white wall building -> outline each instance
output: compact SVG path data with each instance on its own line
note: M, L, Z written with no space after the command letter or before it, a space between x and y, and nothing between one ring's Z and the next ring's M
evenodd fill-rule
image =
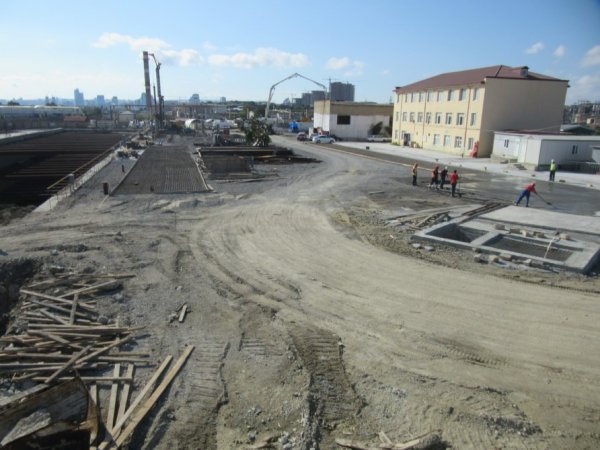
M550 134L542 134L522 132L494 132L492 158L506 159L537 168L547 167L553 158L558 165L593 160L593 147L600 146L600 136L581 136Z
M329 100L315 101L314 106L314 127L319 128L323 131L340 137L344 139L355 140L366 139L370 132L371 127L381 121L384 127L390 126L393 108L392 104L359 103L357 102L333 102Z

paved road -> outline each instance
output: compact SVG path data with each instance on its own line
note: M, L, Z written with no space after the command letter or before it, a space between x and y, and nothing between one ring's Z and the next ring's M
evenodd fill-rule
M440 155L438 164L432 158L437 155L430 152L422 154L413 150L415 156L407 156L407 149L397 149L389 144L369 144L370 150L365 150L366 145L345 143L333 145L317 145L310 143L299 143L291 137L276 136L273 141L281 145L290 146L300 152L314 156L326 151L344 152L400 165L399 174L406 182L410 183L410 168L416 161L420 164L419 185L424 188L429 184L430 172L434 165L448 163L450 169L456 168L461 176L461 188L463 195L476 201L497 201L513 204L523 187L531 181L536 181L538 192L550 205L532 195L530 207L572 214L600 216L600 196L597 189L584 187L597 177L600 185L600 177L591 175L581 175L579 180L572 176L563 176L568 182L562 183L558 182L552 183L545 180L546 173L527 171L516 175L516 169L503 165L482 162L462 161L458 158ZM483 170L474 169L473 166L479 166ZM375 151L376 145L381 150Z

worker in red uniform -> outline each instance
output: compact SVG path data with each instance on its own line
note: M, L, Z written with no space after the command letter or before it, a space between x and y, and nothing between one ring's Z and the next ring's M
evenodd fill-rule
M453 170L453 171L450 176L451 193L452 197L455 197L455 192L459 177L457 173L457 170Z
M523 198L526 198L526 207L530 206L529 205L529 202L530 196L532 192L537 195L538 194L535 187L536 183L532 182L532 183L528 184L521 193L517 200L516 199L515 205L518 206L520 202L521 202Z

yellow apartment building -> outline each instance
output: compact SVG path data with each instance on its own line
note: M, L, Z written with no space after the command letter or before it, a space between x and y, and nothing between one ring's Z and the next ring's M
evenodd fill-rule
M395 96L392 132L392 142L399 145L430 149L460 155L475 155L488 158L492 152L494 131L521 130L556 132L560 131L568 85L568 81L530 72L528 67L512 67L499 65L488 67L442 74L395 89Z

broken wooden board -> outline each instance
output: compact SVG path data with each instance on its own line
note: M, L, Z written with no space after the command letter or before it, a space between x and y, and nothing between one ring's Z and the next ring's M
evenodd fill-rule
M5 448L23 448L25 442L39 439L42 435L46 436L70 430L76 431L81 429L81 424L88 420L88 406L89 397L87 389L81 380L74 379L30 393L6 405L0 414L0 447Z

